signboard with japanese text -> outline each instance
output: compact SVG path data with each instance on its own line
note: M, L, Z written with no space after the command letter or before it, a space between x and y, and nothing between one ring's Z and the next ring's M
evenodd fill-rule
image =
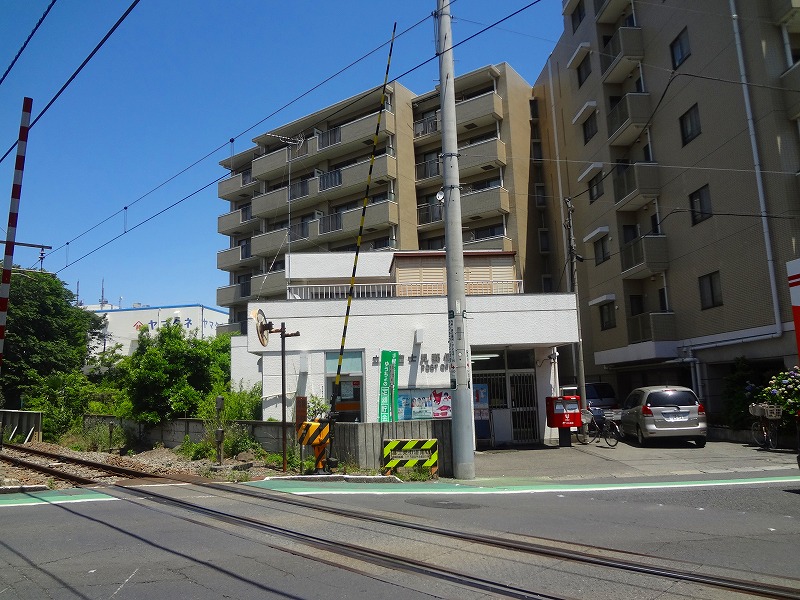
M398 420L397 409L397 392L396 379L399 353L396 351L382 350L380 361L379 405L379 422L394 422Z

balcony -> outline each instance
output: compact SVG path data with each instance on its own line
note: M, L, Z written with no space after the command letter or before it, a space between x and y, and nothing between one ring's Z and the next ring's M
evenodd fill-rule
M616 23L626 8L630 6L630 0L594 0L595 18L597 23L610 24Z
M250 169L247 171L234 175L218 183L218 196L223 199L232 201L254 196L252 195L259 190L260 182L252 177Z
M502 99L496 92L491 92L456 103L456 122L458 133L489 125L493 125L502 118L503 111L502 106Z
M677 339L675 323L675 315L671 312L656 312L652 313L644 313L627 318L628 343L633 344L650 341L672 341Z
M509 193L505 188L497 187L470 193L462 193L461 198L461 208L462 220L466 220L471 219L475 220L482 218L508 214L510 213Z
M513 242L510 238L502 236L493 236L495 237L484 238L471 241L465 241L463 245L465 250L493 250L510 251L514 250Z
M658 196L660 192L659 168L657 163L635 163L630 165L623 171L613 176L614 197L617 211L631 211L638 210Z
M217 306L228 307L246 302L251 299L251 285L252 281L235 284L217 289Z
M283 175L286 169L289 157L289 149L285 147L253 160L252 167L252 177L259 179L268 179Z
M436 133L440 130L440 125L439 121L440 111L437 111L435 115L429 116L414 122L413 127L414 137L415 139L424 137Z
M256 275L251 278L251 293L253 298L278 298L282 299L286 298L286 292L287 284L285 271L274 271L266 274Z
M353 298L387 298L404 297L447 296L447 283L441 280L432 282L418 282L359 284L353 284ZM298 300L347 299L350 288L350 284L315 284L313 285L290 285L287 290L289 299ZM522 280L494 281L469 280L465 282L466 295L514 295L523 293L523 284Z
M608 144L612 146L629 146L636 141L650 118L651 110L650 93L630 93L625 95L609 113L607 118L608 136Z
M440 226L443 221L444 215L444 208L442 204L435 204L433 205L426 205L418 206L417 211L417 225L420 230L429 229L432 227L425 227L432 225Z
M340 125L319 133L316 137L316 144L311 146L310 156L317 160L321 160L331 155L340 155L346 151L356 151L367 146L372 147L379 113L376 112L345 124ZM382 114L378 136L379 140L385 140L388 136L396 133L396 118L394 113L386 111Z
M259 231L260 227L260 219L253 217L251 207L247 207L242 209L236 210L218 217L218 225L217 232L223 235L234 235L244 233L255 233Z
M437 158L415 164L416 179L418 182L435 177L441 176L441 170L440 159Z
M782 25L786 25L789 30L794 33L800 31L800 0L771 0L771 5L773 20L776 24Z
M264 194L254 197L252 201L252 213L254 217L261 218L276 218L288 213L288 205L289 199L287 186L279 189L270 191Z
M667 238L663 235L646 235L624 245L620 250L622 277L626 279L641 279L650 277L667 269L669 264Z
M603 49L600 57L602 81L607 84L615 84L622 83L643 57L644 53L641 27L622 27L617 31L609 42Z
M246 325L246 321L241 323L230 323L218 325L216 329L216 334L219 335L225 334L238 335L246 335L247 331Z
M217 255L217 269L221 270L230 271L250 266L258 266L260 262L259 257L251 252L251 244L243 246L239 246L218 252ZM255 240L258 236L252 239Z
M335 214L322 217L318 222L318 228L311 227L312 243L321 244L334 242L344 239L356 239L361 225L362 207ZM367 205L364 221L364 231L375 230L386 230L392 225L399 225L399 213L397 203L392 201L384 201Z
M506 165L506 148L504 143L498 138L493 138L482 142L459 148L460 156L458 160L460 177L467 177L481 173L485 171L493 170Z
M796 63L783 73L780 78L781 87L784 88L783 94L787 111L787 115L789 119L796 120L800 119L800 90L800 73L800 63Z

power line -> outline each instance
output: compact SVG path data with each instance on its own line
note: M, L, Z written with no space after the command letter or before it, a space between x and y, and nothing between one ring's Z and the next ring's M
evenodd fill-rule
M0 85L1 85L32 38L48 14L57 0L52 0L42 15L13 59L0 79Z
M34 128L33 127L71 83L105 43L132 11L140 0L134 0L122 16L117 21L64 84L43 109L31 122L30 128ZM17 147L16 141L0 159L0 164Z
M202 187L141 222L135 226L112 238L96 248L67 264L57 272L60 272L115 241L147 222L155 218L163 213L228 176L224 175ZM315 86L275 111L257 123L240 133L237 137L243 135L305 96L317 89L321 86L388 44L388 41L379 46ZM454 45L450 48L455 48L471 40L492 28L541 2L541 0L535 0L525 6L504 17ZM227 141L208 154L138 199L137 201L143 198L195 165L225 146ZM417 70L436 58L437 54L394 78L393 82ZM78 239L127 209L126 207L84 232L74 239ZM429 19L430 15L403 31L400 35L405 34ZM352 101L354 102L371 93L375 90L370 90ZM69 241L61 246L57 250L68 247ZM136 0L129 10L129 12L139 0Z

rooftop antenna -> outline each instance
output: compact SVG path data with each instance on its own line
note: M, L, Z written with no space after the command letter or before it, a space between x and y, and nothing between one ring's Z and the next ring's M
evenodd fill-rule
M107 302L104 292L104 279L105 278L101 279L101 297L99 300L101 310L102 310Z

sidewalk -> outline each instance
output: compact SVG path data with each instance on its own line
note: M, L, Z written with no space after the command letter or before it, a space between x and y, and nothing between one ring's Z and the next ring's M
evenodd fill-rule
M757 447L735 442L708 442L704 448L698 448L692 443L664 440L643 448L623 440L614 448L609 447L602 441L588 445L573 443L572 447L543 446L527 449L490 450L475 453L475 479L501 479L507 483L540 481L598 480L701 475L747 474L751 476L769 476L778 471L790 470L799 475L796 450L765 451Z

